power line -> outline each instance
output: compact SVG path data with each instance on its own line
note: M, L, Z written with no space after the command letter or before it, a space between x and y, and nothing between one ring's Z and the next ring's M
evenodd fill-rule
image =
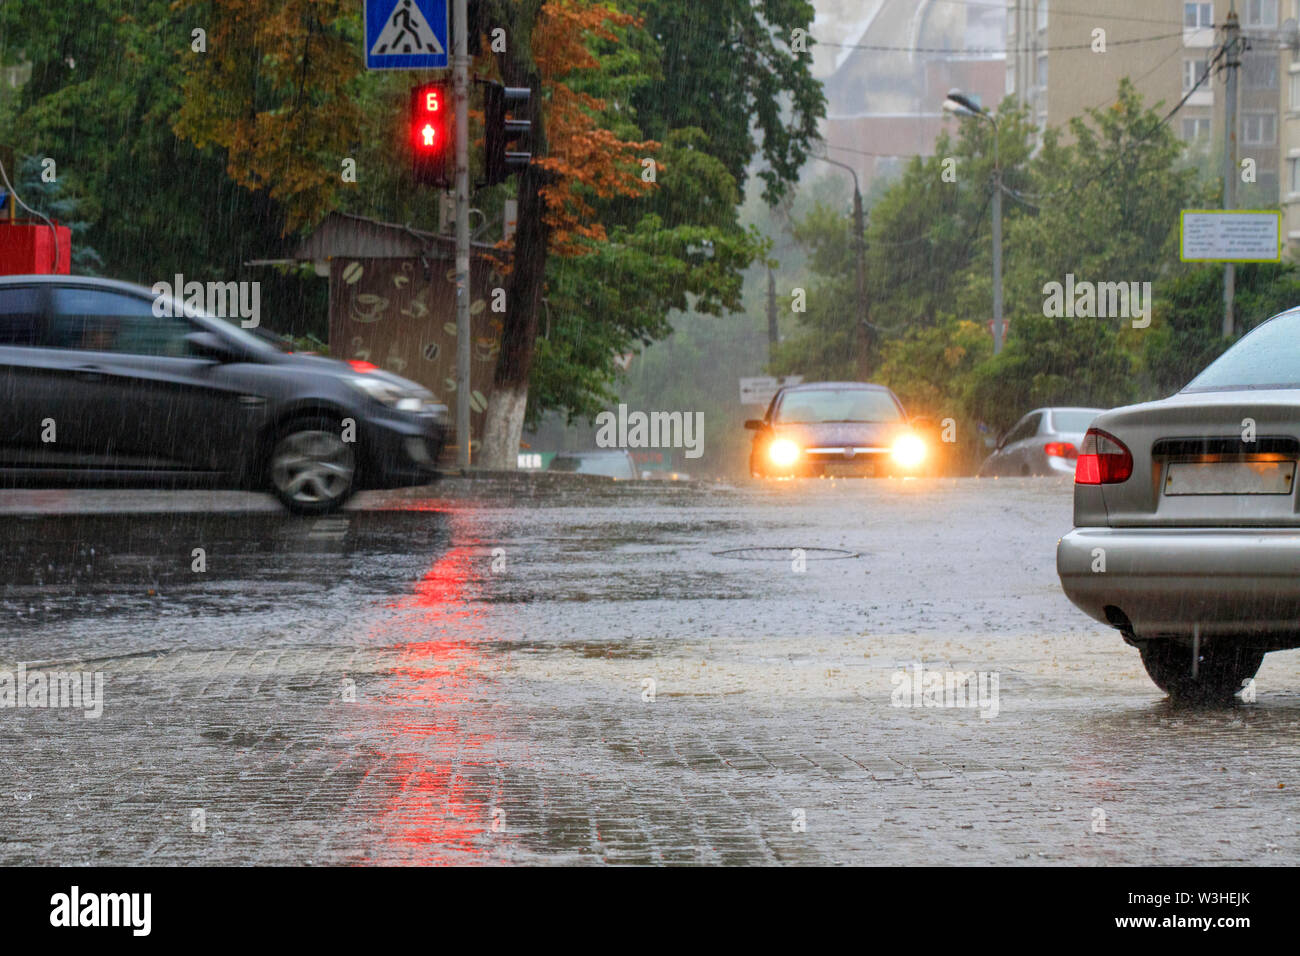
M888 45L838 43L813 39L821 46L876 52L925 53L956 55L990 55L1014 53L1018 50L984 48L968 48L964 49L929 47L907 47ZM1137 38L1108 41L1108 47L1139 44L1160 41L1183 37L1183 31L1176 33L1156 35ZM1038 53L1080 50L1092 50L1093 42L1086 43L1036 47Z
M1167 19L1158 19L1128 16L1113 14L1102 17L1093 12L1080 12L1060 11L1052 9L1049 17L1064 17L1087 18L1091 20L1113 20L1154 24L1168 26L1180 25L1182 21ZM1003 2L984 3L971 0L932 0L932 2L940 3L971 8L995 9L1006 8L1007 4Z
M918 157L925 158L931 154L919 153L883 153L867 151L825 143L822 144L827 148L856 154L866 156L884 158L911 158Z

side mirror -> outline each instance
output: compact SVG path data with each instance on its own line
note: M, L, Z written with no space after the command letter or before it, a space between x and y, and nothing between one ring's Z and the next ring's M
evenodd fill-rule
M995 450L1002 450L1006 443L1007 433L1003 433L998 436L995 445Z
M186 335L185 339L194 355L219 362L229 362L238 360L241 356L227 341L215 333L207 331L195 331Z
M752 419L745 421L744 428L748 430L762 431L768 427L766 422L763 420Z

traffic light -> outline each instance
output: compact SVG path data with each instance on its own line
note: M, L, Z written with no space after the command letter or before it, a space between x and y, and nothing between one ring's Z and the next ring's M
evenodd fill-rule
M531 98L531 90L526 87L505 87L493 82L485 85L484 113L485 117L485 185L495 185L527 167L531 161L531 152L509 150L510 145L526 145L531 131L531 123L527 120L509 118L508 114L513 111L526 112Z
M411 88L411 105L410 134L413 153L413 180L418 184L449 187L451 183L449 172L453 164L453 128L450 119L451 105L450 86L445 83L427 83Z

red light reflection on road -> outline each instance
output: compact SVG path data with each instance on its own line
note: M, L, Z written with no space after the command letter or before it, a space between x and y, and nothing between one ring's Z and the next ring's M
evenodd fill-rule
M371 847L365 862L384 864L436 864L476 862L498 847L504 834L492 832L492 799L498 788L500 762L490 755L496 740L489 709L494 661L484 656L474 559L482 559L474 543L453 547L440 557L415 585L410 595L386 607L387 616L370 631L371 642L394 647L397 660L379 694L379 705L392 713L380 722L376 744L380 757L362 787L377 786L389 791L380 808L378 843ZM452 528L463 524L452 514Z

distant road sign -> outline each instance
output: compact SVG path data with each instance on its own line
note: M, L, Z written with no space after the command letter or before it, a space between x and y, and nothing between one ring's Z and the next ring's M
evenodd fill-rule
M803 376L788 376L783 379L779 379L775 377L766 376L739 379L740 391L740 404L745 405L760 405L765 406L770 403L777 390L781 387L799 384L803 382Z
M448 0L365 0L365 45L367 70L395 69L437 69L449 67L449 29Z
M1277 262L1281 260L1282 246L1281 212L1273 210L1228 211L1222 210L1183 210L1181 218L1180 259L1185 262Z

